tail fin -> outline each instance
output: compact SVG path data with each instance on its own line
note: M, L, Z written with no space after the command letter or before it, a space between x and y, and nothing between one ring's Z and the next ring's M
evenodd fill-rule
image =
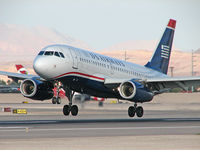
M154 54L152 58L145 66L146 67L156 70L165 74L167 74L168 68L170 57L171 51L173 40L176 23L176 20L170 19L168 24L160 41Z
M18 72L18 73L23 74L28 74L28 72L24 67L24 66L20 64L16 64L18 65L15 65Z

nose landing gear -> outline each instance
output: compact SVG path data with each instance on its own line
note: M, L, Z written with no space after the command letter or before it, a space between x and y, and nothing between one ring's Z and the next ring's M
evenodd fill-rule
M59 97L53 97L52 100L52 104L57 104L55 103L60 104L61 104L61 98Z
M134 106L130 106L128 110L128 113L129 117L134 117L136 113L137 117L142 117L144 113L143 107L139 106L137 108L137 103L135 103Z
M56 82L55 85L56 94L54 94L54 97L52 99L52 104L57 104L55 103L60 104L61 104L61 98L59 97L60 91L62 88L62 86L60 82Z

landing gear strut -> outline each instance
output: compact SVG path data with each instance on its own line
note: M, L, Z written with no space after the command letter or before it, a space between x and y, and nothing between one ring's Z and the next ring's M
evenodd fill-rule
M144 112L143 107L139 106L137 108L137 103L135 103L134 106L130 106L128 110L128 113L129 117L134 117L136 113L137 117L142 117Z
M55 83L56 91L56 97L55 95L52 99L52 104L57 104L55 103L60 104L61 104L61 98L59 97L60 91L60 90L62 87L59 82L57 82Z
M72 105L72 100L74 93L74 91L73 91L68 88L66 88L65 91L67 98L68 96L69 101L69 105L64 105L63 109L63 113L66 117L67 116L70 114L70 111L73 116L77 116L78 112L78 106L76 105Z

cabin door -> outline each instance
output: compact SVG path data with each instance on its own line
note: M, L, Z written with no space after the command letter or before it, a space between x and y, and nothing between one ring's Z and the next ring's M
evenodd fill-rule
M79 55L79 54L78 50L74 49L69 48L71 49L70 50L72 57L73 61L73 65L72 68L77 69L78 69Z

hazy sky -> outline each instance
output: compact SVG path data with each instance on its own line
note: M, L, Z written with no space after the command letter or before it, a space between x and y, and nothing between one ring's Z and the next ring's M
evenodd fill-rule
M0 0L0 23L18 24L28 26L44 26L57 29L58 31L68 35L86 42L90 46L96 49L102 49L118 43L133 40L159 40L169 19L172 18L177 20L177 26L174 43L175 47L179 49L186 50L196 49L200 48L200 0Z

